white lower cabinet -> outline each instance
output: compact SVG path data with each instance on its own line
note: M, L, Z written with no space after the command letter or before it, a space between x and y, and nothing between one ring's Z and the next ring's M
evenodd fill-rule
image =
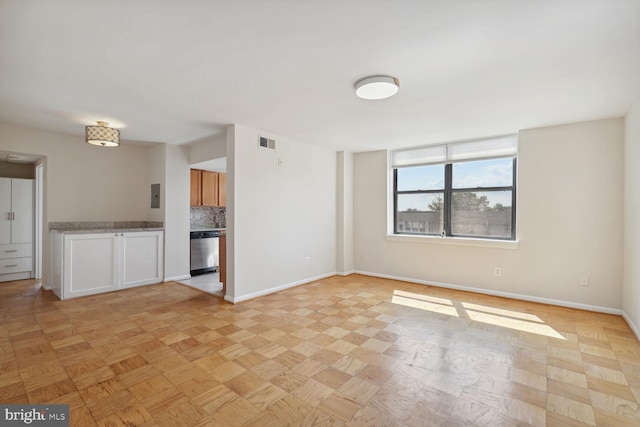
M0 244L0 282L24 279L28 279L33 277L33 259L32 257L33 247L31 243L21 243L17 244Z
M163 232L134 232L121 234L121 267L120 288L128 288L148 284L161 282L163 279Z
M138 232L80 234L68 234L53 232L53 291L62 299L66 299L156 283L163 282L163 231L158 231Z

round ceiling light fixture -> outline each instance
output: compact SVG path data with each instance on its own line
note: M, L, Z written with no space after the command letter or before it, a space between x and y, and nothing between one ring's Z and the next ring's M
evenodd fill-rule
M117 147L120 143L120 133L118 129L107 127L108 123L103 121L97 121L97 125L85 126L86 142L93 145L105 147Z
M360 98L368 100L378 100L388 98L396 94L399 89L399 82L397 78L389 76L378 75L380 76L373 76L362 79L356 82L355 86L356 94Z

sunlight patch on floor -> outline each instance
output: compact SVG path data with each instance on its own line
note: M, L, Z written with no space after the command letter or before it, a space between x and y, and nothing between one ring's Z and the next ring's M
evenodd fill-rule
M473 311L489 313L505 317L510 317L514 318L533 322L544 323L538 316L532 314L503 309L476 304L462 302L461 304L465 309Z
M533 314L499 308L478 304L462 302L403 291L395 290L391 302L397 304L405 306L456 317L467 318L473 321L507 328L524 332L565 340L564 336L551 327L545 324L543 320Z
M449 301L449 305L444 304L437 302L430 302L423 299L425 298L415 298L397 295L392 296L392 303L420 309L452 316L458 316L456 308L452 306Z

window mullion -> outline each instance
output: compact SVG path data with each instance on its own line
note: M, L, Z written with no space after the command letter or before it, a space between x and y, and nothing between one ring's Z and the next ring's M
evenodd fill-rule
M514 241L516 237L516 189L517 167L517 158L513 158L513 166L512 171L513 175L512 180L512 200L511 221L511 237Z
M445 183L444 196L443 209L444 209L443 216L443 222L444 228L443 233L446 237L451 235L451 214L452 192L452 164L445 164Z
M502 186L500 187L480 187L458 188L452 188L451 191L454 192L480 192L503 191L511 191L515 188L512 186Z
M398 170L394 168L393 179L393 197L394 207L393 222L393 226L394 234L397 234L399 232L398 229L398 192L397 187L398 189Z

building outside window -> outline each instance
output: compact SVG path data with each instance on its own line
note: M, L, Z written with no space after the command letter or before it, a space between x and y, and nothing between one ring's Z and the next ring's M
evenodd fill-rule
M395 151L391 154L394 178L394 234L432 235L510 240L515 240L517 145L516 135L502 137L421 147Z

